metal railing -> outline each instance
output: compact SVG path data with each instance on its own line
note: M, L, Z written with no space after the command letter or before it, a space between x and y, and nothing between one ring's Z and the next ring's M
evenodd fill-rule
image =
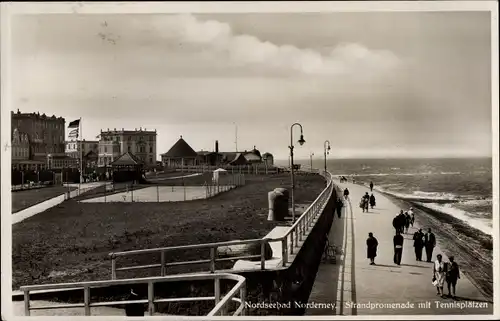
M271 242L281 242L281 259L281 267L285 267L301 241L305 240L307 234L314 226L315 220L323 211L333 191L334 187L330 173L321 172L321 175L325 177L327 183L326 187L315 200L304 212L288 230L282 237L276 238L253 239L189 245L117 252L110 253L111 261L111 277L113 280L117 279L117 271L125 271L147 269L159 269L160 275L165 277L168 267L195 265L207 265L207 272L214 273L218 271L215 265L219 262L254 259L260 258L260 270L266 270L266 251L267 245ZM216 256L220 247L235 246L233 245L260 245L260 254L220 258ZM199 249L210 251L210 259L201 259L189 261L175 262L166 262L168 252L179 251L194 250ZM121 257L126 257L145 254L159 254L160 258L160 263L144 265L137 265L121 267L117 267L117 260Z
M35 310L40 310L70 308L84 308L84 316L90 316L92 307L114 306L132 304L148 304L148 315L154 315L155 311L155 304L160 303L183 302L208 301L214 300L214 307L207 316L228 315L229 311L229 303L234 302L239 303L238 308L231 314L234 316L241 315L245 315L246 285L246 279L242 276L234 274L224 273L214 274L180 275L159 277L127 279L119 280L52 284L42 285L23 286L19 289L24 293L24 308L26 316L30 316L30 311ZM188 281L205 281L208 280L214 280L214 295L203 297L167 298L158 298L155 294L155 285L162 283ZM147 283L147 299L117 301L91 302L90 290L94 288L100 288L113 286L128 285L135 286ZM66 289L76 290L80 289L83 290L83 303L54 304L34 307L30 306L30 292L41 290L55 290L63 291ZM236 284L225 295L221 297L221 290L220 281L225 280L236 281Z

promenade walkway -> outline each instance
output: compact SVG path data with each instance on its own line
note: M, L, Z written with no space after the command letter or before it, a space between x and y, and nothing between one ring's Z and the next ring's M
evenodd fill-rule
M342 254L336 264L322 263L319 268L309 300L310 308L306 311L306 315L398 315L493 314L492 300L486 300L463 272L457 286L457 301L437 296L436 288L431 285L432 271L432 263L415 261L412 234L421 227L416 214L416 223L405 236L401 266L393 264L393 242L394 230L391 219L401 210L381 193L374 191L377 202L376 208L364 214L359 206L359 200L369 189L363 186L350 183L339 183L338 179L335 182L341 189L348 188L350 192L350 199L342 214L342 218L335 217L329 235L330 241L342 249ZM369 265L366 248L366 241L369 232L373 233L379 243L375 265ZM433 254L434 261L437 254L442 254L444 260L448 262L448 256L439 248L440 238L437 234L437 245ZM384 304L384 307L369 307L369 304ZM404 306L385 306L396 303ZM427 258L424 252L423 259Z

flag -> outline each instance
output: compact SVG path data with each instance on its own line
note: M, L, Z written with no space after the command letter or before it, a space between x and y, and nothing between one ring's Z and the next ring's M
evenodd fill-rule
M69 132L68 136L71 138L78 138L79 134L79 128L76 128Z
M75 120L69 123L68 128L78 128L80 123L80 119L76 119L78 120Z

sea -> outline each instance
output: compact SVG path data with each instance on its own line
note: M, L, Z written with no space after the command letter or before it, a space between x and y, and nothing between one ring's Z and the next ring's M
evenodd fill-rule
M455 158L453 159L373 159L369 160L353 159L336 159L327 161L328 170L334 175L353 177L357 183L368 185L373 181L374 189L399 199L416 203L426 208L450 215L489 235L493 234L493 203L492 158ZM312 168L322 168L325 162L321 160L314 160ZM297 161L305 167L310 167L309 161Z

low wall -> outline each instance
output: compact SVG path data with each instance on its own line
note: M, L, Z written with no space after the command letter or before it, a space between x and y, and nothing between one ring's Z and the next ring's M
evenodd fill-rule
M335 188L323 211L294 260L291 266L278 270L253 271L249 272L231 272L246 277L247 298L246 296L247 315L253 316L264 315L303 315L306 309L297 307L295 303L307 303L323 253L326 241L326 236L332 224L334 215L334 205L338 192ZM212 281L201 281L196 284L192 282L181 282L171 283L166 287L154 290L164 298L170 297L212 296L214 289ZM213 301L198 302L174 303L158 304L155 311L172 315L204 316L214 307ZM46 300L68 302L83 302L83 290L70 291L63 292L38 294L34 293L30 295L32 300ZM101 300L114 301L126 298L130 291L130 287L120 287L91 289L92 300ZM147 298L147 289L139 287L133 289L140 297ZM221 294L224 295L232 284L221 284ZM20 301L24 299L22 295L13 296L13 300ZM115 306L122 309L122 306Z

